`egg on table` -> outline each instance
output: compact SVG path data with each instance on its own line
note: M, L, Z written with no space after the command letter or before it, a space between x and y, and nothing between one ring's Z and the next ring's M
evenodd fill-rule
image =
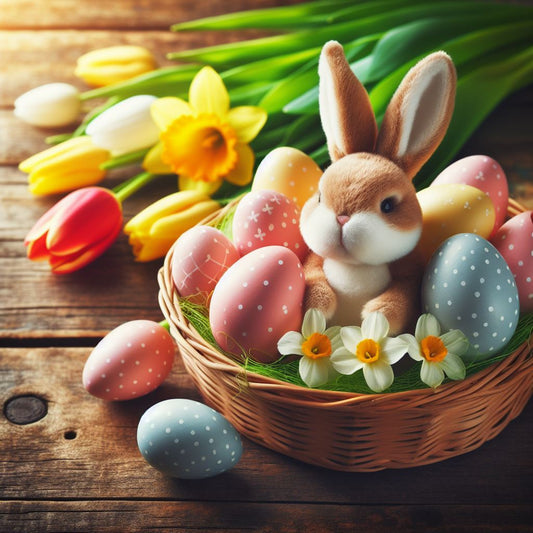
M237 464L242 454L242 444L239 434L225 417L213 409L202 403L188 399L167 399L152 406L142 416L137 427L137 444L142 455L149 464L168 476L185 479L199 479L211 477L223 473Z
M252 191L263 190L274 190L283 194L293 201L301 208L305 203L318 189L318 183L323 172L311 157L296 148L290 147L278 147L267 154L257 168L252 185Z
M479 189L488 195L492 202L495 210L495 221L491 236L495 233L498 228L502 225L506 217L508 201L508 182L505 174L501 166L497 161L490 157L482 155L473 155L461 159L453 163L443 170L433 181L432 185L447 184L453 183L470 185Z
M305 284L302 265L295 254L287 248L280 246L269 246L255 250L244 256L231 266L222 277L215 288L211 299L209 313L211 329L216 341L223 350L238 356L245 354L258 361L268 363L278 359L277 342L286 331L299 330L302 319L302 306Z
M515 331L519 316L519 303L517 290L512 273L505 261L495 247L485 239L475 234L464 233L455 235L444 242L431 259L424 275L422 285L422 303L425 311L434 315L445 330L458 329L464 333L474 349L476 359L480 360L494 355L509 342Z
M188 297L193 301L203 305L207 305L209 297L219 279L223 274L240 256L233 243L218 229L204 225L197 225L185 232L179 237L174 246L171 265L171 275L175 286L179 294L184 297Z
M89 356L83 369L82 380L87 391L94 396L107 400L128 400L142 396L154 390L166 379L172 368L176 347L174 341L168 331L158 323L147 320L134 320L122 324L110 332L98 343Z
M417 249L426 262L430 259L435 250L448 238L459 233L475 233L487 239L493 230L495 217L494 207L489 197L477 188L467 185L451 183L449 184L433 185L418 192L417 196L423 215L423 225L422 234Z
M502 225L492 239L492 242L506 261L514 276L517 285L520 302L520 308L522 312L533 312L533 211L527 211L514 216Z
M241 256L256 249L271 245L284 246L292 250L302 262L309 251L301 235L299 226L300 218L300 208L291 200L281 193L269 190L261 190L248 193L241 199L234 213L232 228L233 241Z

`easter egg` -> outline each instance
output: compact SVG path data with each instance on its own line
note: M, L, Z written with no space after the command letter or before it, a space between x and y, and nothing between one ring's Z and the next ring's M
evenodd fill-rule
M273 245L285 246L294 252L302 261L309 250L301 235L299 227L300 215L300 208L291 200L281 193L275 191L263 190L250 192L241 199L235 211L232 226L233 241L240 254L243 255L262 247Z
M110 332L98 343L89 356L83 369L82 380L85 387L90 394L106 400L127 400L142 396L154 390L166 379L172 367L175 351L175 344L171 336L166 329L159 324L148 320L134 320L122 324Z
M252 191L263 190L274 190L283 194L293 201L301 208L305 203L318 189L318 183L323 172L311 157L296 148L288 147L278 147L268 153L258 166L252 185Z
M425 260L429 260L436 249L448 238L459 233L474 233L488 239L494 226L495 217L493 204L489 197L478 189L469 185L455 184L442 184L431 186L418 192L417 195L423 215L423 230L417 249Z
M226 471L236 465L242 454L242 444L239 434L224 416L206 405L196 401L178 398L166 400L153 405L142 416L137 427L137 443L142 456L150 465L169 476L186 479L199 479L211 477Z
M533 211L528 211L519 214L508 220L505 224L501 226L491 241L506 261L514 276L518 291L520 303L520 308L522 312L533 312Z
M240 256L232 242L219 230L213 227L202 225L198 225L188 230L179 237L174 246L171 265L171 274L175 287L180 295L186 297L199 304L206 305L210 295L221 276Z
M453 163L443 170L433 181L432 185L456 183L469 185L477 188L486 193L492 201L495 211L495 221L491 236L502 225L506 217L508 200L508 184L506 176L502 168L498 162L488 156L480 155L475 155L463 158Z
M210 321L211 329L216 341L222 349L232 354L240 356L244 353L260 362L271 362L279 358L277 343L280 337L288 331L299 330L302 318L302 304L305 285L302 266L296 255L290 249L280 246L269 246L251 252L240 259L230 267L222 277L214 290L210 304Z
M511 271L503 258L493 245L480 236L468 232L454 236L445 241L432 258L425 272L422 285L422 302L425 311L434 315L440 322L444 330L459 329L465 334L476 353L476 359L483 359L491 356L506 345L513 335L517 325L519 316L519 305L517 289Z

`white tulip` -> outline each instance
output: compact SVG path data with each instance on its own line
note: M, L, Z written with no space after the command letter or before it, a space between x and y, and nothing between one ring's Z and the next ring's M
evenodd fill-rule
M111 152L115 156L131 152L152 146L159 141L159 129L151 118L150 107L157 97L149 95L138 95L126 99L107 109L90 122L86 130L87 135L91 137L94 144Z
M63 83L50 83L35 88L23 94L16 99L14 105L14 114L23 121L32 125L42 127L57 127L69 125L77 120L79 116L81 108L80 94L77 88L69 84Z

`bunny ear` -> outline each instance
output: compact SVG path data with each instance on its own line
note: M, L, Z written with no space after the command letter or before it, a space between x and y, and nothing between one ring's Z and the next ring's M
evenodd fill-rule
M411 179L418 171L438 147L445 134L452 116L455 98L456 76L455 68L450 57L445 52L436 52L428 56L415 65L406 75L392 98L386 110L378 139L376 152L390 159L400 166Z
M331 160L335 161L348 154L362 151L373 152L377 135L377 127L375 118L368 95L364 87L351 70L344 54L342 46L337 41L330 41L323 46L319 62L319 101L320 115L323 129L326 135Z

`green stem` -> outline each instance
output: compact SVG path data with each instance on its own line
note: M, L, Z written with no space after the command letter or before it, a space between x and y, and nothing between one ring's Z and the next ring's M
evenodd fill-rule
M148 153L149 149L145 148L139 150L114 157L106 161L100 165L100 169L105 170L110 170L131 164L137 163L142 160L147 153Z
M130 196L139 190L159 175L145 172L131 178L125 182L114 188L112 191L120 202L122 202Z

